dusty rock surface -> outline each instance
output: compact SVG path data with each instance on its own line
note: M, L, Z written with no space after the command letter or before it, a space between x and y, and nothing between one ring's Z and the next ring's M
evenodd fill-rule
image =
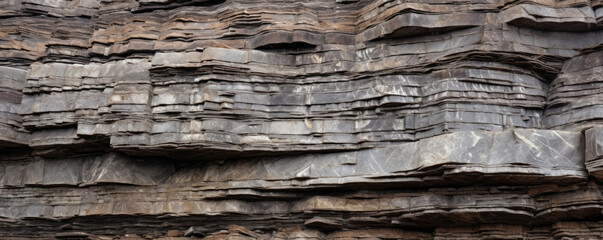
M190 0L4 0L0 2L0 238L5 239L333 239L603 239L603 0L470 0L328 0L324 1Z

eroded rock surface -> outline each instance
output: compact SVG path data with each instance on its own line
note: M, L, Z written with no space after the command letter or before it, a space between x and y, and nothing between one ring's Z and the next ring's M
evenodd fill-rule
M603 239L603 50L603 0L550 1L352 0L306 1L170 0L0 0L0 237L10 239L505 239Z

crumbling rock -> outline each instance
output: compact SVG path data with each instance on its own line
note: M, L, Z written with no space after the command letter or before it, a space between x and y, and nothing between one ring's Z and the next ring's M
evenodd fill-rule
M602 239L603 187L603 92L603 0L554 1L544 0L520 1L487 0L449 1L335 0L331 1L151 0L8 0L0 2L0 237L11 239L531 239Z

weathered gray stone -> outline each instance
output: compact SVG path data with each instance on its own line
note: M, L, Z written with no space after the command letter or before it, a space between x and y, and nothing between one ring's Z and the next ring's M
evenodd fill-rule
M586 144L585 151L585 155L586 167L590 175L598 179L603 179L603 144L603 126L596 126L586 130L585 133L585 140Z
M602 212L603 106L601 100L603 77L603 1L495 1L491 0L441 1L337 0L333 1L177 0L0 0L0 237L14 239L194 239L416 239L599 239L603 233Z

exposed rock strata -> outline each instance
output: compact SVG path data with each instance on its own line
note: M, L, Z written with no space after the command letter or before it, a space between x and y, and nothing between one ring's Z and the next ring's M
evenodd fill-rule
M327 1L151 0L9 0L0 2L0 236L12 239L141 239L599 239L603 237L603 184L603 91L603 2L594 0L556 1L438 1L342 0Z

